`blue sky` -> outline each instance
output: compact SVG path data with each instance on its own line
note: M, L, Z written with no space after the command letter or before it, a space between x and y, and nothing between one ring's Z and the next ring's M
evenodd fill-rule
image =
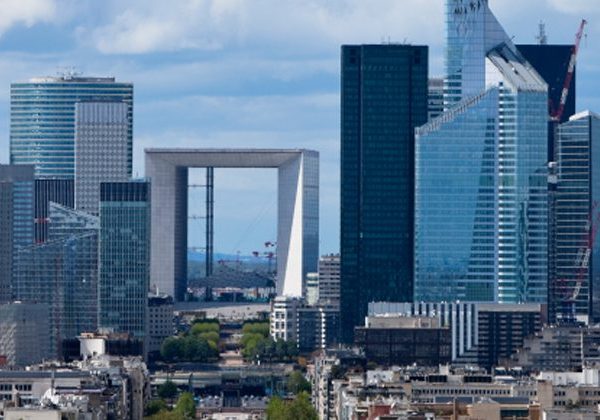
M430 74L442 76L443 50L443 0L172 0L0 0L0 162L8 162L9 83L43 75L53 75L62 68L73 67L87 75L109 75L135 83L134 144L134 171L143 176L143 149L147 147L303 147L321 151L321 252L334 252L339 248L339 46L345 43L407 42L430 45ZM516 43L534 43L538 21L545 20L550 43L572 43L582 16L590 21L578 64L578 109L600 110L598 36L600 29L600 3L596 0L489 0L492 8ZM222 252L247 252L260 249L263 242L275 239L276 175L271 170L216 170L216 248ZM191 193L191 213L202 214L200 191ZM191 226L191 245L201 245L199 226ZM192 175L200 181L202 173L198 171Z

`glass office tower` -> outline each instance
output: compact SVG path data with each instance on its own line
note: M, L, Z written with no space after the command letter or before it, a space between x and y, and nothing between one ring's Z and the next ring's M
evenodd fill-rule
M137 338L145 338L149 279L150 233L150 183L133 181L101 183L100 192L100 253L99 288L99 327L130 334Z
M445 113L416 130L415 211L415 300L428 302L445 301L494 301L502 303L547 302L548 199L547 195L547 85L516 49L493 15L486 1L447 0L447 76L445 92Z
M16 253L14 269L14 294L17 299L26 302L39 302L48 304L51 310L50 321L53 356L59 355L63 339L76 338L81 333L97 330L97 303L98 239L99 222L97 218L51 202L49 210L49 236L46 242L21 248Z
M30 165L0 165L0 303L12 301L11 287L13 266L15 253L19 248L32 245L34 241L33 219L34 209L34 168Z
M554 271L551 275L550 294L550 319L591 321L598 322L600 318L600 247L596 238L600 220L600 171L597 163L600 159L600 116L588 111L575 115L559 126L557 140L557 177L554 222L554 237L552 241L554 248Z
M342 339L347 342L352 340L354 326L363 325L369 302L383 300L406 301L412 299L413 282L414 158L414 128L426 122L428 110L428 48L424 46L396 45L349 45L342 47L341 125L341 258L340 300Z
M36 179L73 179L75 162L75 105L80 102L97 101L126 102L128 110L128 137L127 154L129 176L132 169L132 146L133 84L116 82L114 78L79 77L67 75L60 77L34 78L26 83L11 83L10 162L16 164L32 164L36 166Z

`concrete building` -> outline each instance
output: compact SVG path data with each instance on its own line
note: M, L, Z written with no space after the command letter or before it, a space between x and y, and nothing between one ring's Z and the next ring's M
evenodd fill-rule
M304 289L303 296L305 300L308 305L316 305L319 299L319 283L320 281L318 273L308 273L306 277Z
M34 164L36 179L73 179L75 175L75 109L77 103L89 101L115 101L127 103L127 157L129 178L132 171L133 107L133 85L130 83L118 82L112 77L80 77L73 74L66 74L62 76L34 78L26 82L12 83L11 88L10 160L11 164Z
M34 167L30 165L0 165L0 303L10 302L13 295L11 283L14 260L17 249L21 247L32 245L34 241L33 219L34 209Z
M319 219L319 152L304 150L255 149L146 149L146 175L150 178L152 187L152 227L151 288L174 297L176 301L182 301L186 290L187 282L187 234L188 212L187 189L189 168L276 168L278 173L277 285L277 293L284 296L301 297L304 289L303 284L308 272L317 272ZM212 213L212 204L208 202L208 211Z
M163 342L166 338L175 335L174 310L174 305L173 298L169 296L161 296L151 295L148 299L148 305L147 348L148 353L152 353L156 354L160 353L160 349Z
M318 275L319 281L318 285L319 289L318 293L319 301L323 304L330 305L339 308L340 302L340 255L338 254L322 255L319 260L319 271Z
M15 303L0 304L0 356L4 356L9 366L25 366L41 362L51 356L50 345L50 325L49 320L50 308L47 304L39 303L29 303L13 302Z
M129 106L128 102L77 102L75 108L75 209L97 215L100 198L100 182L125 182L131 177L129 143L130 127Z
M499 304L473 303L458 302L454 303L427 303L423 302L415 303L374 302L369 305L369 315L375 316L382 315L413 317L435 317L441 326L450 328L452 341L451 350L451 358L454 364L466 364L479 365L489 369L504 359L509 357L522 347L526 338L541 330L544 319L544 306L537 304L503 305Z
M387 315L366 317L364 327L355 327L355 344L364 349L367 359L386 365L403 364L416 364L422 366L437 366L437 365L451 362L451 347L452 341L450 328L446 327L441 327L438 320L433 317L411 317Z
M148 295L149 289L151 236L150 183L141 181L102 183L100 191L100 221L98 301L98 327L117 333L127 333L138 339L145 340L147 332Z

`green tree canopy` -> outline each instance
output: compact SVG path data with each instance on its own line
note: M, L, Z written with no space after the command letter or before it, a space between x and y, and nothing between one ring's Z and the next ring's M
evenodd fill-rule
M303 374L299 371L293 371L288 377L286 385L286 388L289 393L293 393L295 395L305 392L310 393L311 391L311 385L309 381L307 381Z
M309 395L305 392L299 393L292 402L285 402L278 397L274 397L270 400L266 410L267 420L318 420L318 414L311 404Z
M178 390L177 386L176 386L172 381L168 380L162 384L158 386L157 392L158 396L162 399L171 399L177 396Z
M160 399L156 399L158 400L153 400L149 401L147 405L146 404L145 415L147 416L151 416L160 412L160 411L167 410L168 408L164 400Z
M186 419L195 419L196 409L195 402L192 394L188 392L183 392L180 396L175 407L174 411L182 415Z

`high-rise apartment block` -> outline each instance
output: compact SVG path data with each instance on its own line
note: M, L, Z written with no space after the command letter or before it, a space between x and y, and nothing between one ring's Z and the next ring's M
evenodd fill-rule
M101 182L124 182L130 178L129 136L130 132L129 105L125 102L78 102L75 106L75 205L76 209L93 214L98 214Z
M354 327L363 324L369 302L375 300L411 300L413 291L414 157L414 128L427 122L428 74L428 48L424 46L396 45L348 45L342 47L341 118L341 324L344 341L351 342Z
M35 78L23 83L11 83L11 90L10 161L14 164L31 164L36 166L36 178L53 179L73 179L75 175L75 105L80 102L95 101L125 102L127 109L128 126L127 131L127 149L128 175L132 170L132 147L133 87L131 83L118 82L113 78L80 77L68 75L59 77Z
M505 303L537 302L543 303L547 301L548 247L547 147L548 96L546 83L518 51L490 10L487 1L448 0L446 4L447 37L446 78L444 98L446 112L416 130L415 211L415 300L428 302L451 301L487 301Z
M32 245L34 241L34 226L33 222L34 208L34 168L30 165L0 165L0 303L11 301L12 295L11 287L13 266L15 253L20 247Z
M550 274L549 298L551 319L590 321L597 322L600 318L600 249L596 236L600 221L600 169L597 169L600 161L600 116L588 111L571 116L569 121L559 125L557 139L556 155L557 159L556 186L551 244L553 259L553 269Z
M100 233L99 248L100 262L98 295L99 293L99 327L118 333L128 333L138 339L145 339L147 322L149 279L150 237L150 183L141 181L101 183L100 192Z

